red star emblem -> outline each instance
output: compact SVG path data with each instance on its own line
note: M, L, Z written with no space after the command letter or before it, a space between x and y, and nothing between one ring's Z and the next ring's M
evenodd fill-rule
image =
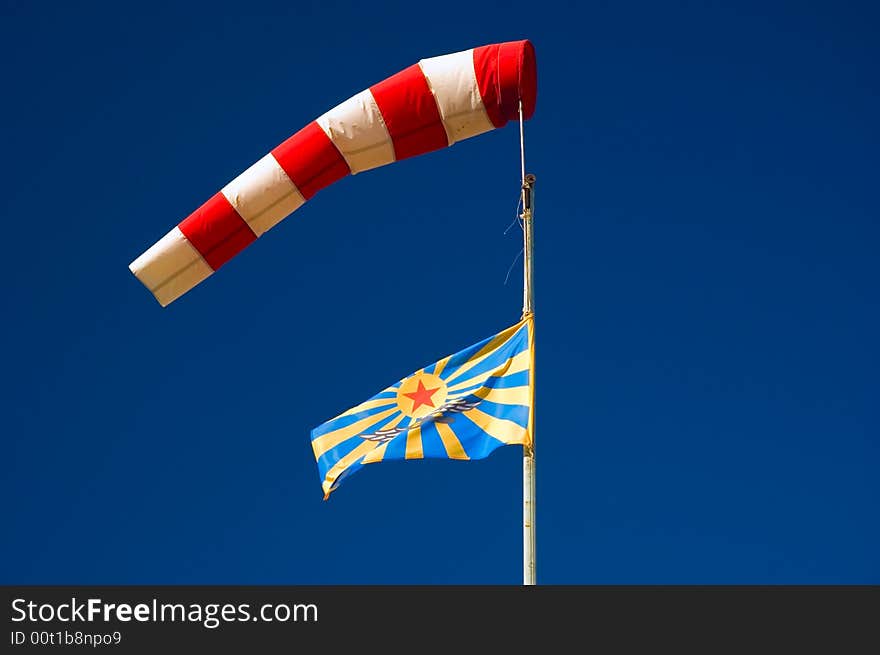
M435 407L432 401L432 396L441 388L430 389L426 389L423 384L421 379L419 379L417 390L411 393L405 393L403 395L413 400L413 406L411 411L414 412L422 405L427 405L433 408Z

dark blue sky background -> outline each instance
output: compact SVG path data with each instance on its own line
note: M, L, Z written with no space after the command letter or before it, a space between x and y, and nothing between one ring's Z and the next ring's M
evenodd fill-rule
M653 2L577 3L41 3L3 0L0 27L3 259L3 501L0 580L5 583L519 583L521 579L521 450L510 446L479 462L414 461L368 466L323 503L308 431L418 368L501 330L520 318L520 268L503 284L521 241L513 220L519 185L518 134L513 125L434 153L342 180L322 193L182 299L163 310L127 270L129 262L251 163L334 104L420 59L499 41L530 38L538 51L538 110L526 130L528 169L536 175L538 579L545 583L880 583L878 344L880 98L878 12L873 3Z

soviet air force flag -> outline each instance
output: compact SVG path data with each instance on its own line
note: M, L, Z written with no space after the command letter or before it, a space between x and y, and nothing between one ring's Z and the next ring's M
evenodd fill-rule
M533 322L530 317L498 334L423 368L377 394L372 398L312 430L311 439L326 499L344 478L367 464L389 460L436 458L465 460L485 458L499 446L514 444L529 446L532 438L533 378Z

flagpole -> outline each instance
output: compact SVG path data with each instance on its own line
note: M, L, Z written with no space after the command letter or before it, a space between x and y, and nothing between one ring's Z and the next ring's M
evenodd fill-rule
M535 495L535 425L532 417L530 435L531 443L524 446L523 453L523 585L536 585ZM522 101L519 102L519 111L521 158L522 222L524 241L523 253L524 257L523 319L533 315L533 237L532 214L532 194L535 181L535 175L525 173L524 135ZM534 376L534 366L529 374ZM534 379L531 384L534 390ZM533 418L534 406L531 410Z

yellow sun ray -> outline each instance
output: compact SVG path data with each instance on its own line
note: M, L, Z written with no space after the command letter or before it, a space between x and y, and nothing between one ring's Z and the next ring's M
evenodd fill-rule
M377 442L365 441L335 463L327 472L322 487L325 493L324 499L326 500L329 496L331 487L341 473L365 454L378 447Z
M457 437L449 426L443 423L434 423L442 442L450 459L466 460L470 459Z
M516 331L522 327L522 323L519 323L498 334L494 337L482 348L476 353L455 372L450 377L446 379L446 383L449 384L493 354L495 350L508 340Z
M497 369L481 373L473 377L467 378L447 387L450 394L479 384L483 384L489 378L494 376L501 377L505 375L510 375L524 371L529 369L531 359L530 350L524 350L512 358L503 362Z
M406 436L406 442L405 459L423 459L423 448L421 434L421 426L417 426L414 428L410 429Z
M437 376L441 376L442 372L447 364L451 358L451 354L450 356L445 357L437 362L433 374Z
M476 408L463 413L484 431L484 432L506 444L525 444L529 443L528 433L527 429L510 420L496 417L487 414Z
M380 445L376 448L368 453L364 458L363 463L365 464L370 463L381 462L384 457L384 455L390 441L388 441Z
M388 417L398 410L396 406L385 411L361 419L349 425L330 432L317 438L312 441L312 445L316 459L321 457L325 453L346 440L365 430L371 425Z
M518 386L520 387L500 388L496 388L484 387L472 393L472 395L491 402L510 405L521 405L528 406L531 399L531 388L528 386Z

